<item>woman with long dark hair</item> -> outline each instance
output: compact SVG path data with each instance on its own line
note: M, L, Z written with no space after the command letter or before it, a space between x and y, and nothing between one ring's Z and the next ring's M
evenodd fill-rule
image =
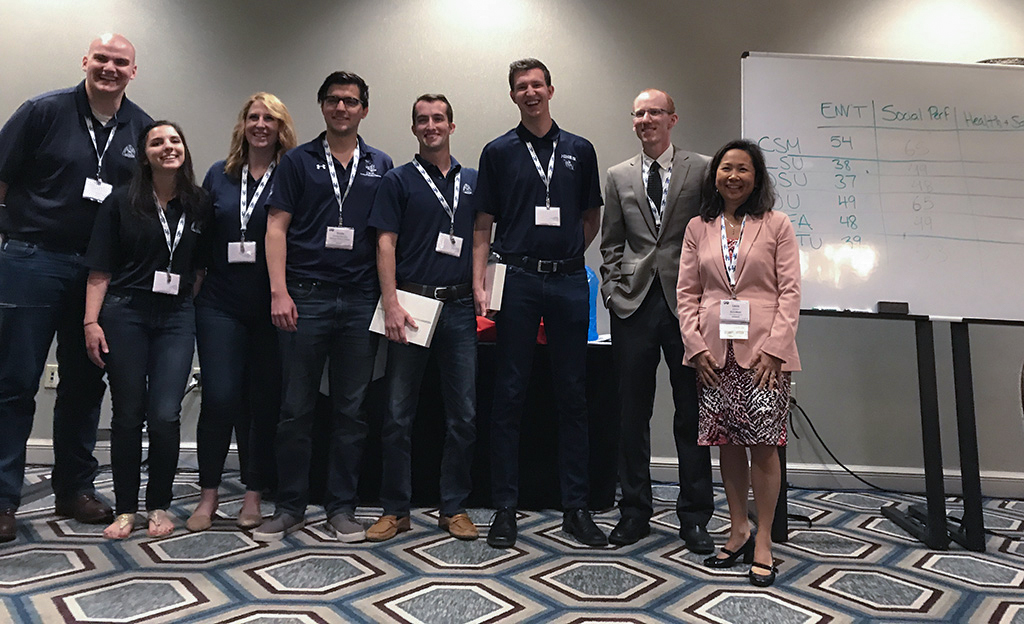
M786 444L786 418L789 408L790 372L801 370L795 339L800 305L800 262L794 230L787 215L772 210L776 198L761 150L751 141L737 140L722 147L712 160L703 185L700 215L691 220L684 236L677 290L679 319L688 365L696 368L700 396L698 444L719 446L721 471L728 503L731 526L729 538L719 555L706 558L705 565L715 568L731 567L740 559L750 565L749 582L762 587L773 584L777 572L772 559L771 528L780 487L780 468L777 447ZM752 485L756 506L757 528L755 538L747 516L747 493Z
M192 296L199 279L196 269L202 227L209 209L206 193L195 184L191 156L180 128L170 121L158 121L144 129L136 149L137 167L128 189L114 191L104 202L97 216L86 258L89 273L84 321L87 350L92 361L107 371L112 401L111 457L117 517L103 534L111 539L127 538L133 530L139 507L143 424L149 435L149 478L145 494L150 537L168 536L175 528L168 514L179 451L181 403L192 364L195 330Z
M297 144L293 121L285 105L274 95L261 92L250 96L240 112L233 131L228 158L211 166L202 185L209 192L213 206L213 219L208 230L210 255L202 290L195 301L198 355L202 373L202 404L197 429L200 501L185 525L192 531L208 530L218 506L218 489L232 435L235 431L245 495L235 525L248 530L262 523L260 506L263 490L273 490L276 476L274 440L280 410L281 370L277 332L270 319L270 291L264 244L267 217L266 206L279 157Z

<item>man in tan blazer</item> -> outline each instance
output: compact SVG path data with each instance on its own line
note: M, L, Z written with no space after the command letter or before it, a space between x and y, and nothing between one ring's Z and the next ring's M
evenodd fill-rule
M663 352L669 369L674 405L673 431L679 460L680 489L677 506L681 537L694 553L713 553L713 543L705 527L714 510L709 449L697 446L697 396L694 370L683 365L684 353L677 317L676 287L682 241L688 221L699 212L700 185L710 158L678 149L671 143L671 131L678 120L671 96L653 88L640 93L633 102L633 127L642 144L642 152L608 170L605 208L602 226L602 296L610 312L613 352L617 370L621 412L619 477L622 493L620 504L621 519L608 539L615 544L631 544L648 535L653 507L650 472L650 422L653 409L657 369Z

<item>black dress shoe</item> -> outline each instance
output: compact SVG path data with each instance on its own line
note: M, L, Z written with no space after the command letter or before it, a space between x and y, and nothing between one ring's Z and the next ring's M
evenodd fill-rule
M588 511L584 509L578 508L564 512L562 528L563 532L573 537L582 544L593 547L603 547L608 545L608 540L604 533L597 527Z
M769 587L775 582L777 574L777 567L773 565L767 565L756 562L751 563L751 568L749 572L749 576L750 584L759 587ZM767 570L770 574L764 575L755 573L755 569Z
M685 524L680 527L679 533L680 538L684 540L688 549L694 553L699 554L710 554L714 552L714 542L704 527L696 524Z
M56 501L55 514L64 517L72 517L79 522L86 524L103 524L113 522L113 513L110 507L98 499L91 493L81 493L69 499Z
M515 509L508 507L503 507L496 511L491 523L486 540L488 545L494 548L510 548L515 545L517 538L517 522Z
M641 539L650 535L651 532L649 522L636 517L623 517L618 523L609 535L608 540L611 544L618 545L629 545L635 543Z
M735 565L738 559L742 558L743 563L749 564L753 561L754 543L754 537L750 536L744 544L738 549L735 552L723 547L721 550L727 557L721 558L715 555L706 558L703 562L706 567L718 569L729 568Z
M0 511L0 543L14 540L17 534L16 532L15 509L12 508Z

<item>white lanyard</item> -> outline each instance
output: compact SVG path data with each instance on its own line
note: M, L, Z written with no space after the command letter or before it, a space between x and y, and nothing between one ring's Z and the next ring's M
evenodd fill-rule
M154 194L154 199L156 203L158 216L164 232L166 242L169 252L168 273L172 272L171 268L174 252L179 243L183 233L185 220L185 215L183 210L178 222L176 232L172 241L169 225L163 210L160 205L159 201Z
M333 157L326 136L322 142L335 196L339 206L339 217L338 226L342 227L343 208L343 204L354 183L359 162L360 152L358 142L354 150L350 166L351 169L348 184L343 194L341 193Z
M90 116L86 115L85 120L89 134L97 156L97 172L96 179L101 181L101 171L103 158L113 139L117 126L113 126L108 137L105 145L102 151L100 151L97 140L92 120Z
M455 184L453 195L453 206L449 205L446 199L440 191L430 176L418 161L414 159L413 164L434 193L451 221L449 234L454 240L454 219L458 208L461 174L461 170L456 174L454 182Z
M276 163L271 163L259 183L251 200L247 200L247 187L249 169L248 164L243 165L241 177L240 206L240 224L241 240L245 242L245 233L247 228L247 224L259 199L275 168Z
M531 156L536 169L541 179L545 185L545 206L551 208L550 197L550 185L553 174L558 141L554 140L552 152L548 165L546 174L542 167L536 152L532 144L528 141L525 142Z
M726 231L726 219L724 213L722 217L721 237L723 256L725 263L725 268L731 289L735 287L735 276L739 255L739 251L745 225L746 215L741 221L739 237L735 247L735 253L730 253Z
M666 207L668 194L667 190L671 181L672 169L670 165L666 170L666 176L662 185L662 193L660 206L656 206L648 195L648 203L652 213L656 227L660 229L663 215ZM642 175L645 188L645 192L650 172L651 162L644 157L642 167Z

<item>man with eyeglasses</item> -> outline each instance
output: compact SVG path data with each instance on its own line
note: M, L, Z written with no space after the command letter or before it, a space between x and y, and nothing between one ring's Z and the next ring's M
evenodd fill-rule
M693 553L713 553L713 543L705 528L714 510L709 449L697 446L698 404L694 369L683 365L684 350L677 318L676 287L683 236L689 220L699 213L701 183L710 160L707 156L675 148L670 134L678 119L672 98L663 91L648 88L635 98L631 115L635 132L642 144L641 153L609 169L605 191L607 199L602 226L602 293L610 314L613 355L617 370L621 415L619 466L621 519L608 538L612 544L627 545L649 535L653 504L650 472L651 444L650 424L661 352L668 366L674 402L673 434L679 459L679 493L676 505L681 537Z
M366 144L358 133L359 125L369 112L369 87L359 75L335 71L324 80L317 95L326 128L317 138L288 152L280 162L268 202L266 251L271 290L271 317L280 334L284 378L281 414L277 435L278 492L274 517L253 532L255 540L272 542L303 527L309 496L309 477L314 413L325 362L329 359L331 422L327 483L323 502L331 531L340 542L356 542L365 539L365 530L354 516L358 472L368 424L360 409L372 374L378 340L368 330L378 296L375 232L368 226L368 216L383 175L393 167L390 156Z
M548 104L554 93L549 70L538 59L525 59L511 63L509 73L510 97L520 110L521 124L486 145L480 158L474 243L474 291L478 314L486 313L485 270L490 249L492 224L497 223L493 247L507 266L501 309L496 318L497 340L494 400L491 418L492 496L496 511L486 542L494 548L512 548L517 538L518 471L520 424L539 323L543 316L559 421L558 446L564 531L586 546L606 546L607 538L588 513L589 477L588 419L584 384L589 313L589 289L584 266L584 252L598 232L602 201L595 149L588 140L560 129L551 116Z

